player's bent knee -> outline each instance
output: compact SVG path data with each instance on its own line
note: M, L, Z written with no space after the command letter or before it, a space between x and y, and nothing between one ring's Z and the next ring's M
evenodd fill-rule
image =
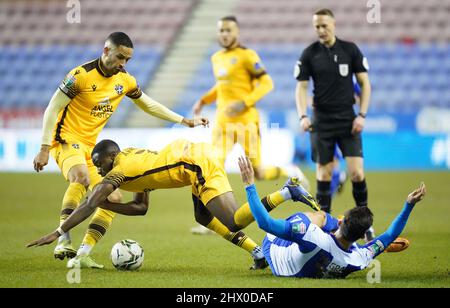
M90 185L90 180L89 176L83 173L78 173L80 174L76 174L75 178L72 182L78 183L83 185L84 187L88 188Z

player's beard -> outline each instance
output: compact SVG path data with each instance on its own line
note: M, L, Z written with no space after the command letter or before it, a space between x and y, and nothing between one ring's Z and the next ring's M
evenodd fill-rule
M231 49L232 46L236 43L237 39L238 38L235 38L231 39L229 43L225 45L222 41L220 41L220 45L224 48L227 49Z

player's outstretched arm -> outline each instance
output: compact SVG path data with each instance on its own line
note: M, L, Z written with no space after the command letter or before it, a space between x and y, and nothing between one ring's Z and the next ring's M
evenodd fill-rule
M82 222L90 216L94 212L98 205L104 202L107 198L115 189L112 184L106 183L99 183L94 189L92 193L86 201L82 204L66 219L64 223L53 232L43 237L28 244L27 247L48 245L54 241L60 236L64 233L67 232Z
M258 225L262 230L280 237L286 238L289 229L289 225L285 220L275 219L272 218L261 202L255 187L254 182L254 172L251 163L247 157L240 157L238 162L241 172L243 182L247 185L246 189L248 202L249 202L250 209Z
M111 202L107 200L98 206L101 208L112 211L119 214L130 216L142 216L146 214L148 210L149 206L149 201L148 192L144 192L140 193L134 193L134 200L130 202L126 203L117 203Z
M200 125L207 126L209 123L208 119L199 117L194 119L187 119L169 109L158 102L154 100L144 93L138 98L133 100L135 104L145 112L156 117L172 122L182 124L189 127L194 127Z
M409 216L413 209L416 203L420 202L424 197L426 193L426 188L425 183L421 182L420 186L409 194L407 197L406 202L402 210L398 216L394 220L391 224L387 231L369 243L368 245L379 240L383 243L384 248L386 248L400 235L407 223Z

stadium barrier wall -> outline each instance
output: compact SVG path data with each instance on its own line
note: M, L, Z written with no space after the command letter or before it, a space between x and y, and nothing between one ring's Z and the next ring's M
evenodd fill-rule
M365 167L369 170L450 170L450 133L431 133L425 134L412 131L402 131L393 133L382 133L368 132L363 134L363 147L365 158ZM104 129L97 140L111 139L117 142L122 148L131 147L139 147L158 150L173 141L182 138L195 142L210 142L211 134L211 128L201 128L189 129L176 126L172 128L150 129ZM0 129L0 172L33 172L33 159L40 147L41 129ZM287 129L273 127L261 130L262 142L262 158L264 164L283 166L288 166L294 161L310 168L315 168L310 159L309 138L307 134L301 135L300 146L304 150L302 160L298 159L297 149L299 145L299 135ZM230 154L226 162L226 168L228 172L238 172L237 157L243 153L242 147L236 146ZM51 172L59 171L56 165L52 158L45 170Z

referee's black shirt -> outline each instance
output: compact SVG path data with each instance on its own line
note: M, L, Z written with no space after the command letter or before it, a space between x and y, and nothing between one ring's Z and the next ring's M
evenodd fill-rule
M352 105L355 103L354 96L354 90L352 77L354 73L367 72L368 68L368 62L359 49L354 43L341 40L337 38L335 44L329 48L317 41L306 48L303 52L295 68L295 76L298 81L308 81L312 76L314 88L314 92L313 105L315 122L320 123L320 122L341 121L352 121L355 116Z

